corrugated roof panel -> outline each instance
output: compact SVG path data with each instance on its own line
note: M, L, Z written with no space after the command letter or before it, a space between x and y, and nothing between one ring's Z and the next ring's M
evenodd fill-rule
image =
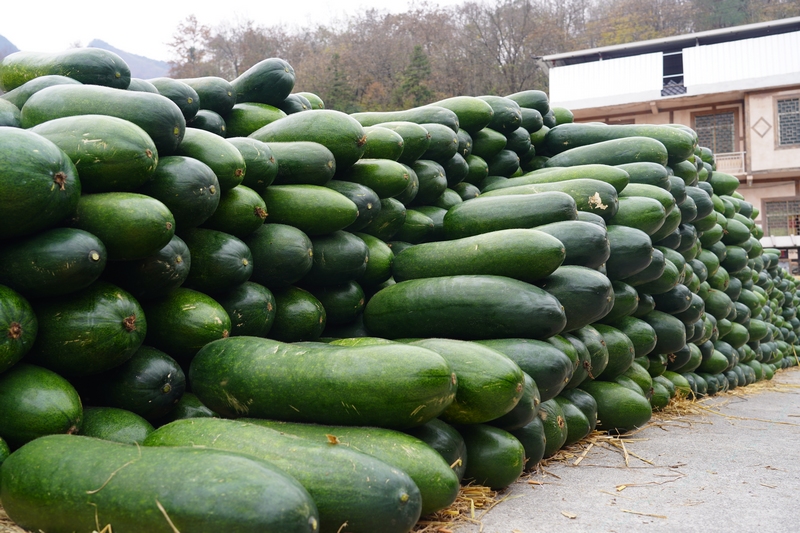
M685 48L683 53L685 86L689 87L699 85L714 84L795 73L800 71L800 33L796 32L704 46Z
M662 53L650 54L551 68L549 72L550 80L550 97L552 101L563 102L638 93L661 89L663 68Z

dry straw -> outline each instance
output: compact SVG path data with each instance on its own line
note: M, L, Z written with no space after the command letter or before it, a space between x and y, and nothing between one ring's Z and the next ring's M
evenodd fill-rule
M544 475L560 479L557 475L547 470L550 465L561 464L579 466L593 448L601 447L618 452L626 468L634 461L654 465L651 461L634 453L625 444L647 439L637 438L637 434L652 426L683 424L690 427L694 424L708 424L702 418L710 415L739 420L753 420L779 424L800 426L800 420L796 423L737 417L721 412L719 408L730 402L732 398L767 392L789 393L800 389L799 385L763 380L747 386L704 398L676 397L662 410L654 412L650 422L643 427L620 436L594 431L577 443L561 448L555 455L541 461L537 466L536 470L522 476L517 482L535 485L544 485L535 477ZM424 517L412 532L417 533L452 533L462 524L481 524L481 519L489 510L510 497L503 491L496 492L483 487L470 485L463 488L454 504L430 517ZM655 483L672 483L684 475L677 472L675 476ZM625 510L633 514L643 514L656 518L662 517ZM617 487L617 491L624 490L628 485ZM470 505L472 497L476 500L474 505Z
M19 527L10 520L1 505L0 508L0 533L26 533L26 531Z

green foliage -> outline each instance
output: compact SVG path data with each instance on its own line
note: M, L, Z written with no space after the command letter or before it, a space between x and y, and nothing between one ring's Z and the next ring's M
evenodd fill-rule
M431 91L427 86L427 81L431 75L431 66L427 56L420 45L415 45L408 65L401 75L401 82L395 94L396 101L403 108L415 107L420 106L432 100L433 95Z
M350 113L358 111L358 107L355 102L355 92L349 82L341 64L341 59L339 54L335 52L328 67L328 72L330 79L328 89L324 94L323 98L328 108Z
M687 8L687 0L616 0L598 8L591 22L589 32L597 38L596 46L606 46L651 39L691 32L693 22L691 10Z
M756 4L748 0L694 0L693 10L696 14L695 22L696 26L695 31L702 31L728 27L745 24L749 22L749 8L751 3Z

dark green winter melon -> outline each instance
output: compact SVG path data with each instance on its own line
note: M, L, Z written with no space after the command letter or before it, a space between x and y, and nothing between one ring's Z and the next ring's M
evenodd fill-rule
M58 298L37 301L34 307L38 320L39 328L34 346L28 356L30 362L48 368L68 377L97 374L121 364L130 358L144 341L148 327L142 307L131 294L107 282L99 280L81 291Z

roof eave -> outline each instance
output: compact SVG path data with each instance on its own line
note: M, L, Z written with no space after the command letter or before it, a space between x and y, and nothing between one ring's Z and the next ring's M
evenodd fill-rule
M552 62L583 57L596 56L602 58L603 54L616 54L627 51L643 51L659 49L681 45L693 45L705 39L736 35L762 32L771 29L780 29L784 32L792 31L793 26L800 31L800 17L793 17L784 19L718 29L648 40L562 53L543 56L544 62Z

